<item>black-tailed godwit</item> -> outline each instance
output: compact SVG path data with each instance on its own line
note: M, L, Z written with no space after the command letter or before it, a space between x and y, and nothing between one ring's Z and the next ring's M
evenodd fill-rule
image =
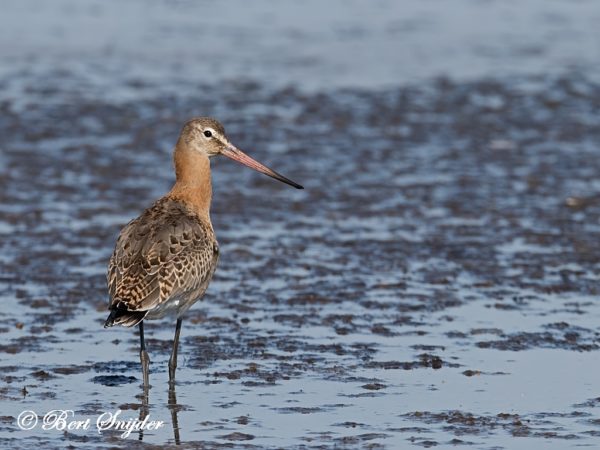
M191 120L185 124L174 150L176 181L172 190L122 229L108 267L109 305L110 314L103 326L108 327L118 324L128 327L139 325L140 343L140 357L142 365L144 389L149 388L149 359L145 346L143 320L161 318L169 314L176 316L176 327L172 351L169 362L169 381L174 383L179 338L184 313L203 296L214 273L219 255L219 248L210 219L210 208L212 193L210 167L210 158L221 154L301 190L301 186L249 157L230 143L221 124L212 118L200 117Z

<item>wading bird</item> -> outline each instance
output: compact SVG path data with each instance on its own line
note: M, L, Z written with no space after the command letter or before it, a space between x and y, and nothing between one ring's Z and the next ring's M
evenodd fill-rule
M128 327L139 326L140 344L140 356L145 390L149 387L149 358L145 347L143 321L147 319L157 319L173 313L176 317L176 327L172 351L169 361L169 381L174 382L177 363L177 353L183 315L205 292L216 268L219 250L209 215L212 193L210 167L210 157L223 155L298 189L303 187L251 158L230 143L221 124L212 118L202 117L192 119L184 125L173 153L176 176L176 181L171 191L123 228L118 238L115 249L110 259L107 276L110 298L109 307L110 313L103 327L122 325Z

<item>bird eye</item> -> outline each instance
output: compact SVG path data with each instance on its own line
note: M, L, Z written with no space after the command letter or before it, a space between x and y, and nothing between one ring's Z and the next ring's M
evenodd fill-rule
M209 138L213 136L212 135L211 131L207 130L205 131L203 132L205 133L203 133L205 137Z

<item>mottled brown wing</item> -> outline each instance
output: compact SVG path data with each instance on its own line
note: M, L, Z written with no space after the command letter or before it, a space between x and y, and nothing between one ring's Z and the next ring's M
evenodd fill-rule
M128 224L121 232L109 264L108 277L109 292L111 298L109 309L121 308L130 311L142 312L151 310L166 300L207 286L216 266L218 254L218 248L211 228L202 222L180 202L166 198L160 200L147 210L138 218Z

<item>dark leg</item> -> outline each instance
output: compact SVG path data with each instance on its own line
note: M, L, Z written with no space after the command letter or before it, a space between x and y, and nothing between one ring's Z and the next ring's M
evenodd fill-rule
M149 362L150 362L148 354L145 347L144 336L143 321L139 322L140 344L140 358L142 367L144 391L147 393L149 386Z
M177 357L178 345L181 328L182 323L182 319L178 317L176 324L175 336L174 337L172 353L169 362L169 382L174 384L175 378L175 372L177 365Z
M142 402L140 410L139 419L139 423L143 422L145 418L149 415L149 398L148 389L144 387L144 392L142 398ZM138 434L138 440L143 442L144 433L144 429L140 427Z
M181 407L177 403L175 388L175 383L169 383L168 402L169 408L171 412L173 433L174 433L174 440L176 445L180 445L180 431L178 423L178 412Z

